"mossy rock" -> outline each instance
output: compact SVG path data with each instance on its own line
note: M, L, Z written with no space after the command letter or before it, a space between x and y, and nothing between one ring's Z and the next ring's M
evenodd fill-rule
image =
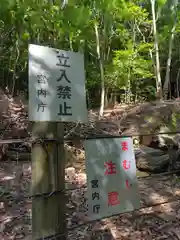
M169 164L169 155L160 150L151 148L144 146L142 147L141 147L135 157L136 157L136 165L139 170L144 171L156 173L159 172L164 172L168 166Z

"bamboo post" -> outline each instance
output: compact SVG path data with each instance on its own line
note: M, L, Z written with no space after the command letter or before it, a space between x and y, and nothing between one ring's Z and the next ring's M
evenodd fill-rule
M67 237L66 232L66 228L65 207L66 201L64 192L65 188L65 158L63 136L64 138L64 127L63 123L40 123L35 123L33 129L33 139L51 138L55 138L63 140L58 143L52 142L45 145L41 143L42 142L33 144L32 149L32 195L41 193L41 194L50 192L49 196L46 197L42 196L33 198L32 205L32 240L41 239L48 236L58 235L60 236L53 239L60 240L65 240ZM58 191L62 189L62 193L53 194L54 191Z

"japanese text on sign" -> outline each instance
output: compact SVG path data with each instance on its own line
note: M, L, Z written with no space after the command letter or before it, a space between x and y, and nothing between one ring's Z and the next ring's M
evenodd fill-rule
M72 106L69 104L68 106L67 99L69 99L70 100L72 95L71 92L71 81L68 79L67 74L67 70L66 68L70 69L70 64L69 66L68 61L70 61L68 56L66 56L62 53L57 51L57 56L58 62L56 65L56 66L63 67L66 69L61 69L60 67L60 75L56 81L58 82L57 88L56 89L57 93L57 97L63 99L63 103L59 103L58 112L58 116L72 116ZM63 85L63 81L65 82Z
M87 113L85 91L84 59L82 54L70 51L58 50L52 48L30 44L29 47L29 121L76 121L87 122Z
M93 179L91 182L91 186L93 190L94 188L94 192L92 192L92 200L94 203L94 200L100 200L99 186L98 181L97 179ZM100 209L100 205L97 201L92 207L93 214L94 213L96 214L99 213Z
M120 139L114 138L116 139L104 139L86 140L85 143L86 165L87 172L88 188L88 206L89 214L90 218L95 219L105 217L124 212L133 210L139 208L140 202L138 193L136 173L136 168L133 147L133 143L131 138L126 138Z

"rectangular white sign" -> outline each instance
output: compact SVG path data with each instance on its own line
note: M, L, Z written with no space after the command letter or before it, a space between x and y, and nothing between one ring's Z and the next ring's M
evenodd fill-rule
M138 187L136 173L136 168L134 152L133 147L133 143L132 138L113 138L109 139L105 139L85 140L86 169L87 173L88 195L88 209L90 220L98 219L114 215L115 214L131 211L140 207L140 199L138 191Z
M84 60L83 54L70 51L65 51L37 45L30 44L29 47L29 121L52 121L57 122L61 121L70 122L88 122L88 117L86 104L85 83Z

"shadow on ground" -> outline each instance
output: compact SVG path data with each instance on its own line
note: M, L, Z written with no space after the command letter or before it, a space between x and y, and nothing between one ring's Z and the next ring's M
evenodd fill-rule
M132 213L127 213L90 224L87 224L82 227L69 232L69 239L102 239L106 240L113 239L118 239L131 240L136 239L140 240L155 239L179 239L180 235L180 201L173 201L177 198L180 198L180 182L173 176L154 177L142 178L138 180L141 199L141 207L143 208ZM0 168L1 200L0 201L0 220L1 230L0 237L5 240L16 239L24 239L31 235L31 201L28 199L23 200L23 196L29 193L29 189L31 177L30 163L15 162L3 163L1 161ZM67 206L68 217L67 218L69 227L73 227L86 221L87 208L86 197L86 188L76 190L68 191L68 198L69 200ZM150 207L152 205L156 205L158 206ZM18 196L19 200L15 200Z

